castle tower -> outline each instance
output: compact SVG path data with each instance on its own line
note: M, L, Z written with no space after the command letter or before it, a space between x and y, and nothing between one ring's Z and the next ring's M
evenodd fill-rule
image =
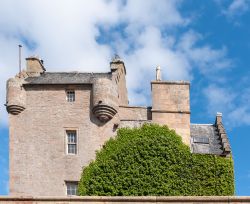
M174 129L178 134L182 136L182 139L184 143L190 146L190 87L190 82L184 81L161 81L161 76L160 69L161 68L157 67L156 72L156 80L151 82L152 98L152 122L157 123L164 125L164 124L169 126L169 128Z
M155 123L167 125L181 135L183 142L190 146L191 153L212 154L223 156L231 155L231 151L220 113L217 116L215 124L190 124L190 108L189 95L190 83L185 81L162 81L160 67L158 66L156 72L156 80L151 82L152 96L152 107L134 106L129 106L126 84L126 69L123 61L117 55L110 63L111 72L103 73L65 72L46 72L42 62L38 57L28 57L26 69L7 81L6 107L9 114L9 134L10 194L26 196L61 196L68 194L70 188L77 192L77 183L81 177L82 168L88 165L96 156L96 151L100 150L108 139L115 136L118 129L124 127L139 127L145 123Z

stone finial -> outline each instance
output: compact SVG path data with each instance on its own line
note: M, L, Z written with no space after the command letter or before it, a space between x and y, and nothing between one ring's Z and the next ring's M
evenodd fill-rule
M126 70L123 60L118 56L120 55L115 54L115 55L112 59L110 63L110 67L112 72L114 72L119 69L124 69L125 74L126 76Z
M112 58L112 62L115 62L113 63L118 62L122 62L122 60L118 54L114 54L116 55Z
M217 125L218 123L222 123L222 113L218 112L217 111L216 117L216 121Z
M156 69L156 81L161 81L161 70L160 66L157 66Z
M217 112L216 116L222 117L222 113L221 112Z

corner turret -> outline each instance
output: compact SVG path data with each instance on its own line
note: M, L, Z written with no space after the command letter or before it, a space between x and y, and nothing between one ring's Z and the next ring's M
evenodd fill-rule
M22 112L25 108L26 94L24 88L22 87L23 81L23 79L17 76L14 78L10 78L7 82L6 93L7 91L6 102L6 108L8 113L15 115L17 115Z

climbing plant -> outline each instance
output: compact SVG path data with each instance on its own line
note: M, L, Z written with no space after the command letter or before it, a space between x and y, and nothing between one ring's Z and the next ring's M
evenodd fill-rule
M78 190L80 195L130 196L163 195L167 196L190 195L194 195L198 196L205 195L234 195L234 182L233 163L232 158L228 158L212 155L192 154L188 146L182 143L181 137L176 134L175 131L171 130L166 126L161 126L154 124L146 124L139 128L130 129L128 128L123 128L119 130L116 137L110 139L96 155L96 160L92 162L86 167L83 170Z

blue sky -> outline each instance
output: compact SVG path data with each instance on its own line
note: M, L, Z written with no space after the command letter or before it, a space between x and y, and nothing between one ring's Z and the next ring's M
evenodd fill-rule
M23 44L23 56L22 63L24 69L25 65L24 58L33 55L39 55L44 61L47 71L75 71L104 72L109 71L109 61L116 52L125 62L127 73L127 82L130 104L139 105L151 105L150 96L150 80L154 79L156 65L161 65L164 80L191 80L191 123L213 123L217 112L223 112L223 121L226 127L232 148L235 167L236 195L250 195L250 161L249 157L250 141L250 83L250 30L249 26L250 14L250 0L212 0L208 1L192 0L187 1L177 0L168 1L162 0L154 1L132 0L108 1L94 0L87 3L79 0L57 0L53 1L43 0L28 1L0 0L0 105L0 114L1 118L0 127L0 194L8 194L8 125L7 114L3 105L5 101L5 83L7 79L15 75L18 71L18 44Z

